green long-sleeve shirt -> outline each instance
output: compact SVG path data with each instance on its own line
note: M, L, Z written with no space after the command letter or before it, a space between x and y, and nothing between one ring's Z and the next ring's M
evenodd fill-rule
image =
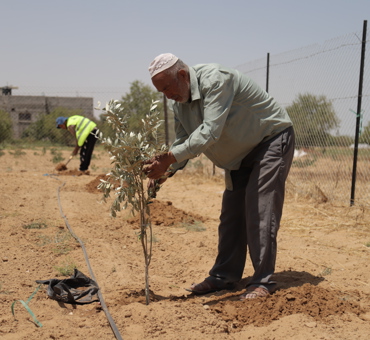
M285 110L250 78L236 70L224 67L218 64L201 64L189 68L190 74L191 100L187 103L173 102L173 109L175 116L175 123L176 139L170 149L178 162L172 165L175 170L184 167L187 160L203 153L217 166L225 170L226 189L232 190L230 171L239 169L242 160L256 145L273 137L293 124Z

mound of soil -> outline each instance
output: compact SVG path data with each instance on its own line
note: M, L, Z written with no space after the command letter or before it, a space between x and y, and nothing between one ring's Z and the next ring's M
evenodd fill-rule
M203 297L203 303L206 309L216 316L226 322L233 325L229 328L233 332L237 332L244 326L253 324L260 327L269 325L274 321L290 315L299 314L304 314L312 318L310 324L306 324L307 327L316 327L316 322L328 322L330 318L337 317L347 319L349 314L360 316L367 311L356 301L346 301L346 297L339 291L322 288L312 284L307 283L302 286L282 289L267 297L249 300L240 301L240 293L222 291L217 293L209 294ZM145 303L145 292L143 290L126 292L122 294L120 303L124 305L130 304L134 302ZM157 302L163 300L150 291L150 301ZM174 300L185 301L186 297L182 298L174 298Z
M59 163L56 167L55 169L58 171L63 171L67 170L67 168L65 164L63 163Z
M198 222L205 222L207 219L200 215L186 212L173 206L172 201L165 201L154 200L150 205L150 214L152 226L153 225L174 226L182 224L194 224ZM133 224L138 224L139 220L139 216L135 216L127 220L128 223Z
M242 303L239 300L239 296L234 296L230 293L227 298L223 295L222 300L210 307L211 312L221 316L223 320L233 322L235 329L239 325L245 325L252 324L262 326L269 325L272 321L280 319L285 316L302 313L307 315L313 318L317 321L323 321L330 317L337 316L341 317L349 313L359 316L364 312L357 302L351 301L347 301L343 293L334 290L330 290L307 283L300 286L278 291L268 297L255 300L247 300Z
M88 192L93 193L101 193L101 191L96 187L102 182L99 180L107 180L108 178L109 177L104 174L100 174L102 175L98 175L97 177L87 184L86 183L86 188Z
M178 225L183 223L189 224L193 224L197 222L205 222L207 219L200 215L186 212L173 206L172 201L165 201L153 200L150 206L151 222L154 225L160 225L169 226ZM107 180L108 178L105 174L99 175L93 180L86 185L87 191L91 193L97 193L102 192L96 187L102 182L99 180ZM129 224L137 224L139 221L139 216L135 216L127 220Z

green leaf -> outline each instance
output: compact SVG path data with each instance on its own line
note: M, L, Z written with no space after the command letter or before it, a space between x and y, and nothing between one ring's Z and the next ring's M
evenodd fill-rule
M17 300L12 303L11 308L12 313L15 318L14 305L15 307L16 302L20 302L28 312L31 316L36 324L37 325L40 327L42 327L42 325L37 319L35 315L32 311L28 305L29 303L40 288L41 286L41 284L40 284L31 295L25 303L23 300Z

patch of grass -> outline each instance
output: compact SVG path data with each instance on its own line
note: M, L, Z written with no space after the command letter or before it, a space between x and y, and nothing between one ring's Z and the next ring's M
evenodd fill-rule
M39 243L38 241L37 245L42 247L43 246L47 245L53 242L52 239L52 237L45 235L37 235L38 240L39 238Z
M56 234L55 239L55 243L63 243L70 240L72 236L71 235L69 232L65 231L60 231Z
M316 159L305 158L303 159L298 159L293 161L292 163L292 167L304 168L307 167L312 166L316 161Z
M70 246L63 244L59 244L54 248L52 249L53 253L57 255L65 255L69 253L72 249Z
M197 232L201 232L206 230L206 229L202 223L203 222L197 221L193 221L195 222L183 222L178 225L179 227L184 228L189 231Z
M331 274L332 272L332 268L326 267L321 273L322 276L326 276Z
M38 244L37 245L42 247L51 244L55 244L55 246L52 250L55 254L60 255L69 253L72 249L70 245L70 241L72 237L69 232L63 231L58 231L54 236L40 235L36 236L39 240Z
M370 247L370 242L368 242L364 245L367 247Z
M0 157L4 155L6 153L2 150L0 150Z
M60 266L54 266L53 268L62 276L70 276L74 273L74 269L78 267L77 266L74 261L70 259L66 259Z
M153 234L152 237L152 241L153 243L157 243L160 242L158 238Z
M33 222L29 224L23 226L24 229L44 229L48 227L46 223L40 222Z
M67 232L61 231L58 233L57 233L54 239L54 244L55 242L56 246L52 251L56 254L60 255L69 253L72 249L69 244L69 243L72 238L71 234Z
M65 159L62 155L62 152L61 151L56 149L57 148L52 148L50 151L50 152L52 155L53 156L52 161L54 163L59 163Z
M15 157L20 157L26 154L26 152L25 152L21 149L16 149L13 151L8 151L9 153L10 154L14 156Z

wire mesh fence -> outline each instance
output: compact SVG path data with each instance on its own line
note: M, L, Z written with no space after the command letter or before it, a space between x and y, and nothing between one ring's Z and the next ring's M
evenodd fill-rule
M238 66L238 70L248 75L263 87L282 105L286 108L295 126L297 148L289 177L289 181L303 194L312 195L321 200L340 201L350 203L353 186L354 149L357 123L359 123L359 138L355 188L355 203L370 205L370 114L370 92L369 63L364 64L361 111L357 112L358 107L363 31L330 40L322 44L318 44L257 60Z
M239 71L246 74L267 90L280 104L286 108L293 121L296 134L297 148L291 171L288 179L297 192L315 197L324 201L339 201L349 204L353 187L354 152L357 152L355 191L355 203L361 205L370 205L370 114L370 62L364 64L361 111L357 113L361 56L363 41L363 32L356 32L321 43L252 61L236 67ZM72 141L64 132L55 128L55 117L62 115L82 114L99 122L102 111L96 108L100 101L103 105L111 99L119 99L125 94L125 89L109 88L101 89L39 88L18 88L8 85L3 87L0 99L0 143L7 139L30 141L36 142L42 140L71 145ZM359 131L358 149L354 149L357 123ZM170 136L169 141L173 140L173 131L169 126Z

